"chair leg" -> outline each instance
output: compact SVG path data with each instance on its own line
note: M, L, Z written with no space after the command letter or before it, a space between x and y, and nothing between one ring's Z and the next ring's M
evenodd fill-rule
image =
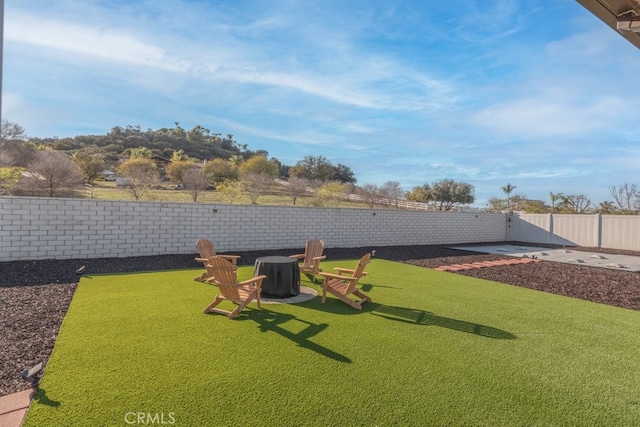
M225 299L220 296L217 296L211 304L207 306L204 310L204 313L215 312L223 314L227 314L229 312L219 309L214 308L220 304Z
M359 297L360 299L359 303L368 302L372 302L371 298L359 290L356 290L352 293L355 295Z
M323 287L322 294L321 303L325 303L326 301L326 296L328 287L326 281L324 284L323 282Z
M325 289L345 303L354 308L360 310L362 309L360 302L357 302L352 300L347 296L334 289L329 286ZM326 292L323 292L323 296L324 296Z
M240 304L229 314L229 318L231 319L236 317L248 304L253 298L248 298L245 300Z

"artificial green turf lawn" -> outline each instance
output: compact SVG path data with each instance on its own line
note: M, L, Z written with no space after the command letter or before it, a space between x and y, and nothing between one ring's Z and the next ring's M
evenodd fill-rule
M366 269L371 273L360 281L365 292L374 300L358 311L331 297L322 305L319 297L303 304L266 305L260 311L253 302L236 320L201 312L218 291L214 286L192 281L199 271L193 270L83 277L65 319L36 398L27 416L25 426L90 426L142 424L131 413L141 413L146 424L189 426L278 426L415 426L434 425L539 426L636 425L640 419L640 313L428 269L376 259ZM323 262L325 272L336 266L355 267L356 260ZM240 268L239 279L250 277L252 267ZM311 284L303 275L303 285Z

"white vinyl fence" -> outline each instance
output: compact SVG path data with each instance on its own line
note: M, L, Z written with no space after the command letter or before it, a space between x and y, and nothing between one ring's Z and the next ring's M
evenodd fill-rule
M589 215L549 214L523 214L519 215L511 215L509 223L509 240L534 243L543 243L574 246L597 247L640 251L640 216L604 215L599 214Z
M507 240L507 225L504 214L471 212L431 212L421 211L244 205L120 201L29 197L0 197L0 261L50 259L122 257L167 254L195 254L195 241L199 238L211 238L220 252L268 249L303 248L306 240L316 237L324 239L328 247L394 246L405 245L453 244L501 241Z

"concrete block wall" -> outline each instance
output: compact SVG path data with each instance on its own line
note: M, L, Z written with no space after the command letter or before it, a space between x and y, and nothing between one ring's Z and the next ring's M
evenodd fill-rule
M25 197L0 197L0 261L23 260L122 257L167 254L195 253L194 243L199 238L211 238L219 252L251 250L302 248L307 239L317 237L324 239L328 247L389 246L503 241L507 239L506 217L502 214L409 211L397 210L318 208L246 205L118 201Z

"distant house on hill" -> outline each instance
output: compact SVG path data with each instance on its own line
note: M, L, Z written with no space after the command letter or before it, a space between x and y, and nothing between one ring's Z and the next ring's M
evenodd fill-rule
M115 181L116 179L116 173L109 170L104 170L101 174L102 178L106 181Z

